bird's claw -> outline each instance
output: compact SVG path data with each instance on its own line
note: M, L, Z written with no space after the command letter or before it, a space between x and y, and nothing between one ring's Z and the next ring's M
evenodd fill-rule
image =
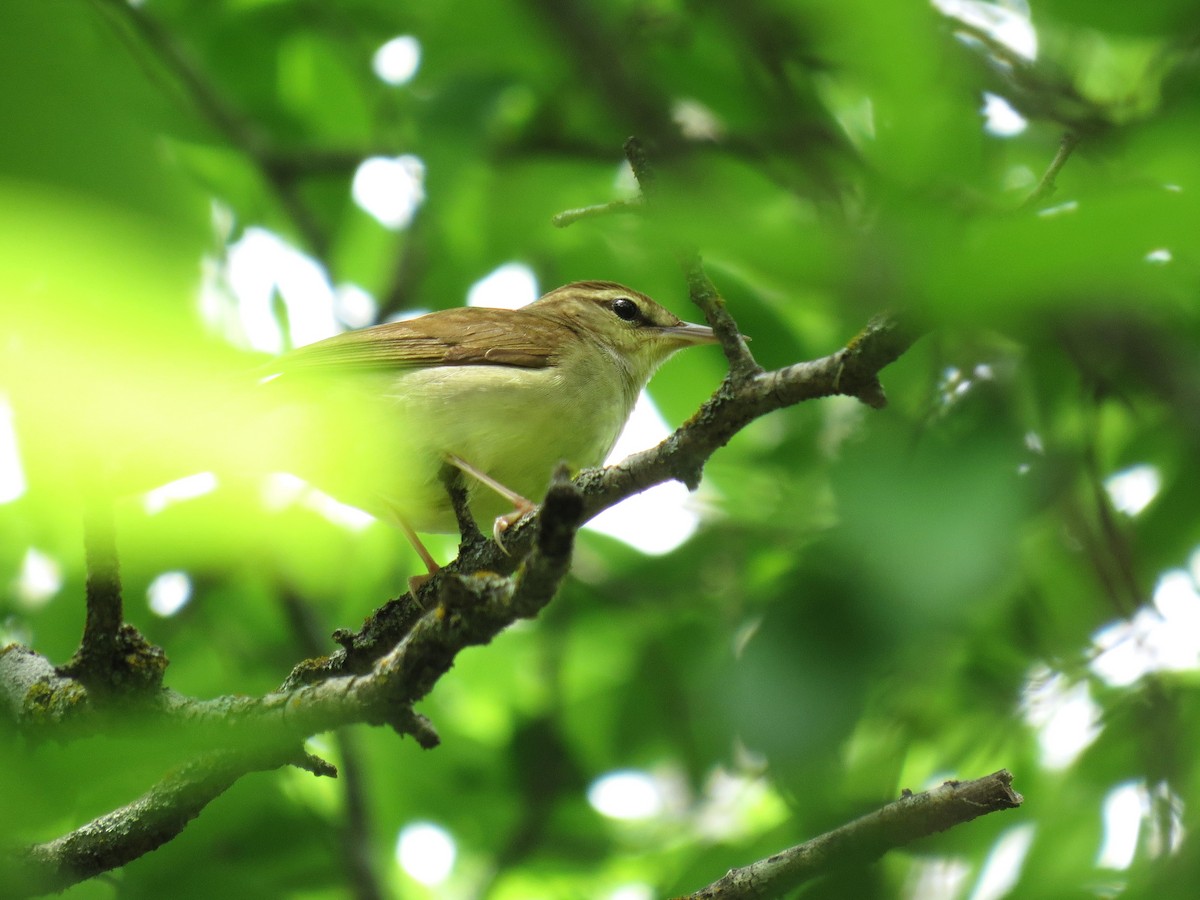
M494 520L493 529L493 539L502 552L507 556L511 556L503 541L503 535L507 530L515 525L528 514L536 509L536 504L527 502L519 505L512 512L499 516Z

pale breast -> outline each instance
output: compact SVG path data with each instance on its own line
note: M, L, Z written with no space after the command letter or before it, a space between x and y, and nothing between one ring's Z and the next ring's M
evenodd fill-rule
M573 470L600 464L614 444L633 405L620 384L619 374L602 362L589 367L528 369L500 366L454 366L412 370L393 377L388 398L396 405L397 421L409 457L418 467L397 480L395 504L417 530L453 531L455 525L438 478L439 463L448 454L456 454L518 493L536 502L544 495L553 469L562 460ZM471 506L476 518L487 525L495 516L511 511L511 504L494 492L475 483L471 487Z

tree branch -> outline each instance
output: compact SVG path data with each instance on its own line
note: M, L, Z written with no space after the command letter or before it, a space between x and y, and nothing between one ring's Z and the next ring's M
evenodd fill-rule
M541 509L506 532L507 555L491 541L464 544L459 556L423 586L418 597L399 597L378 608L358 632L339 631L333 636L341 648L330 655L298 664L278 692L260 698L234 697L197 701L164 689L141 709L147 717L169 728L204 727L206 735L234 735L246 730L287 741L353 722L385 723L414 736L423 747L437 745L436 732L411 710L464 647L486 642L518 618L534 616L549 601L568 567L575 530L600 512L656 484L675 479L695 487L709 457L751 421L775 410L814 398L839 394L855 396L877 409L886 403L876 373L899 357L917 338L921 330L902 316L877 316L842 350L824 358L758 374L736 385L731 375L694 416L660 444L608 468L584 470L570 483L559 473ZM0 654L0 692L12 720L24 730L47 730L69 725L89 731L102 719L87 686L58 672L39 655L13 645ZM421 686L405 682L398 669L425 672Z
M737 383L731 374L690 419L660 444L606 468L584 470L573 481L582 503L580 526L605 509L657 484L676 479L694 489L710 456L750 422L773 411L811 399L836 395L852 396L877 409L887 404L877 373L900 357L922 333L922 327L909 317L885 313L876 317L842 350L823 358L771 371L757 371ZM550 521L546 503L537 513L522 520L505 534L506 554L491 540L461 545L458 557L413 597L395 598L376 611L357 633L338 631L334 636L341 649L327 657L302 663L294 670L285 687L347 674L368 672L378 657L406 638L424 611L437 606L443 578L481 572L511 575L534 546L535 536L562 524ZM544 564L530 558L523 565L530 574Z
M632 455L620 463L604 469L585 470L577 480L584 494L586 514L589 518L632 495L667 480L679 480L694 490L706 460L751 421L775 410L807 400L839 394L854 396L876 409L887 404L876 373L901 355L920 335L918 328L899 316L877 316L845 349L824 358L757 374L738 384L731 375L689 421L654 448Z
M164 780L144 797L55 841L29 848L9 864L14 884L31 884L35 890L56 890L120 865L169 841L209 802L245 773L296 762L296 742L311 734L354 722L386 724L429 747L436 744L436 735L422 717L412 713L412 704L428 693L465 647L485 643L516 620L536 615L554 596L569 567L584 504L576 486L560 470L543 504L536 546L513 576L506 578L487 573L467 577L447 572L435 576L437 604L417 621L403 640L376 661L368 675L342 675L258 698L233 697L199 702L163 690L157 712L167 724L211 731L215 725L222 734L209 734L210 739L239 742L239 749L217 751ZM72 680L49 687L50 680L63 678L39 655L12 645L0 652L0 679L9 711L21 725L29 721L31 698L48 693L60 697L70 688L77 702L67 710L92 709L85 687ZM309 757L304 766L327 775L332 768Z
M24 849L19 854L0 857L0 883L5 885L5 896L20 897L60 891L83 880L124 865L173 839L206 805L230 787L242 774L294 764L325 775L337 774L326 764L322 764L293 747L259 752L224 751L206 755L179 768L134 802L100 817L60 838Z
M687 896L684 900L742 900L778 897L807 881L836 869L872 861L892 849L996 811L1017 808L1024 802L1022 796L1011 789L1012 775L1005 769L982 778L968 782L949 781L930 791L914 795L909 793L901 799L825 834L742 868L732 870L719 880Z

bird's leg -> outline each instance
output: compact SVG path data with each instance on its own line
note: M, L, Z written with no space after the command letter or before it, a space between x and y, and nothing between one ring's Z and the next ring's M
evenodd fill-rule
M529 512L536 508L536 504L502 484L484 472L457 455L447 454L447 460L450 464L484 484L514 504L517 509Z
M496 518L493 527L493 537L501 550L507 553L502 540L502 534L524 516L536 509L536 504L502 484L457 455L448 454L446 458L448 463L476 479L502 496L514 505L514 511Z
M409 577L408 582L410 591L415 598L420 587L424 586L441 568L421 541L415 531L394 506L385 501L393 520L400 528L411 545L427 568L427 574Z
M407 522L403 519L398 517L399 524L406 537L425 565L430 575L436 574L440 567L420 540L417 534Z

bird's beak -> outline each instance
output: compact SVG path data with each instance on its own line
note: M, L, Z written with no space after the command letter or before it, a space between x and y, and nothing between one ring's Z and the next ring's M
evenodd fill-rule
M708 326L684 322L677 326L661 327L660 332L682 346L696 344L715 343L717 339L712 329Z
M701 344L718 342L718 338L709 326L684 322L679 325L662 328L661 332L676 339L681 346ZM739 336L745 341L751 341L750 337L744 334Z

